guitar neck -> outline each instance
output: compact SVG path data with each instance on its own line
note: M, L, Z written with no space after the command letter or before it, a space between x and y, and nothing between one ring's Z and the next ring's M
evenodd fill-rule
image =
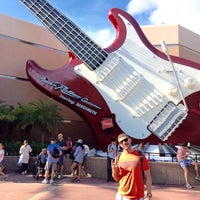
M52 6L45 0L21 0L22 3L41 21L59 40L71 51L91 70L94 70L100 66L105 60L108 55L107 52L94 42L79 28L69 19Z

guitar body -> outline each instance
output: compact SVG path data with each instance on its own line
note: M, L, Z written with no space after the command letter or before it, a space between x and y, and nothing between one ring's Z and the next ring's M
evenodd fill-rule
M70 53L69 58L69 62L64 66L53 71L44 69L30 59L27 63L27 74L32 83L41 91L70 108L82 117L87 123L95 134L98 148L104 148L112 136L116 136L123 131L136 140L144 139L152 143L156 143L162 140L173 143L183 142L187 140L194 144L198 143L195 138L200 131L198 124L200 120L199 108L200 90L200 85L199 81L200 73L200 65L196 63L177 57L171 57L180 78L187 107L188 112L183 108L181 95L177 92L177 88L173 73L171 71L171 66L165 54L154 48L146 38L138 24L130 15L119 9L114 9L110 10L109 17L116 30L117 35L115 40L111 46L105 49L109 56L106 61L97 70L91 70L77 58L74 54ZM176 118L182 118L180 122L174 125L174 129L172 134L162 130L168 128L168 125L163 125L162 119L169 121L173 116L166 111L169 106L178 112L173 115L181 115ZM101 121L110 117L113 121L113 126L103 130ZM170 116L162 118L164 114ZM151 134L155 130L156 134Z

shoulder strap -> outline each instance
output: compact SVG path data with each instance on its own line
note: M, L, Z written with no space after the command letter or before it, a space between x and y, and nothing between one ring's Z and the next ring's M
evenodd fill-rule
M140 161L143 162L143 153L142 152L138 150L138 153L140 157Z
M111 144L109 144L106 151L107 153L107 158L108 156L109 153L108 152L111 148Z
M116 157L118 153L118 144L116 144Z
M108 154L108 150L112 149L111 148L111 144L109 144L107 148L107 152Z
M145 177L144 176L143 162L143 153L140 151L138 151L138 152L140 159L142 171L143 181Z

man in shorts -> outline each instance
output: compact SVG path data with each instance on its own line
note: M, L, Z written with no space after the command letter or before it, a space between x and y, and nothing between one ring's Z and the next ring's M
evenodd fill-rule
M57 178L60 179L63 177L64 161L64 155L66 148L67 150L66 143L66 142L64 138L62 133L59 133L58 135L58 139L57 144L61 147L62 153L59 158L58 160L57 171Z
M185 143L178 149L177 154L177 159L184 172L184 177L186 185L186 188L190 189L193 187L189 184L188 179L188 170L187 166L192 165L195 167L196 176L195 178L196 180L200 180L200 178L198 168L198 162L197 164L194 160L190 159L192 158L188 159L188 155L192 154L191 153L188 148L187 146L187 142Z
M47 161L45 165L45 173L44 177L45 177L43 181L41 182L44 184L48 184L49 171L51 170L51 173L50 184L54 183L55 170L57 169L57 163L59 158L57 157L58 158L53 157L52 153L54 148L57 148L59 152L59 155L63 154L62 153L61 147L57 144L55 139L53 138L52 138L49 145L48 144L47 150L48 158L47 156Z

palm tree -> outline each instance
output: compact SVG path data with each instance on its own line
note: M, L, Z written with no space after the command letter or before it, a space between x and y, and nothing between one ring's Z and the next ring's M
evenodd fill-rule
M43 133L42 136L42 142L44 142L44 138L47 134L51 133L54 128L58 128L62 123L63 119L61 114L61 110L59 106L55 104L52 103L51 99L48 99L43 101L39 99L36 103L35 103L30 104L33 105L34 109L33 120L34 118L34 126L40 127Z
M20 105L11 113L16 117L16 123L18 128L21 128L21 140L30 138L30 134L33 126L36 127L40 128L42 131L42 143L44 143L44 139L45 135L49 134L53 129L59 127L62 123L63 119L60 113L61 109L58 105L52 103L51 99L43 100L39 99L36 103L18 104Z
M29 103L25 104L18 104L18 107L16 108L12 111L12 115L15 116L16 119L15 120L16 127L21 129L21 140L28 139L29 139L31 130L34 124L34 115L35 109L33 105Z
M4 101L0 101L0 127L5 124L7 125L8 129L8 133L9 137L11 136L12 132L13 129L15 125L14 126L15 119L16 119L14 115L11 114L12 110L14 110L14 108L15 107L6 105ZM4 134L6 135L5 131ZM1 129L0 131L1 133Z

